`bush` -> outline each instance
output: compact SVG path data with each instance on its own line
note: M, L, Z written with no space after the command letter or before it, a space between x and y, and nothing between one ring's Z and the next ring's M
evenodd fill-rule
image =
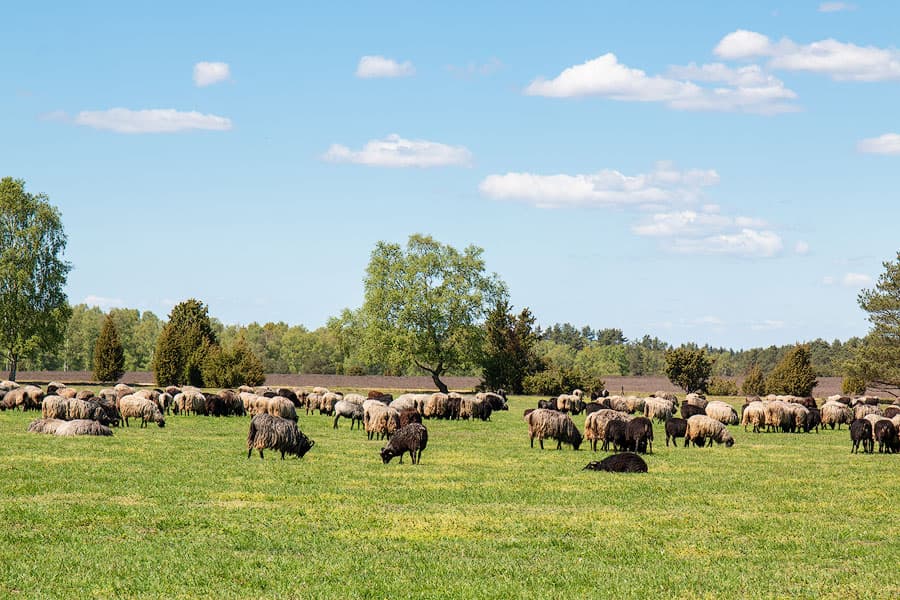
M531 395L556 395L564 393L569 393L575 389L581 389L587 394L602 391L605 387L605 382L601 379L590 375L579 369L573 368L552 368L526 376L523 381L524 393Z
M857 376L850 375L843 377L842 384L842 393L846 395L857 396L864 395L867 387L867 382L862 378Z
M217 344L207 346L205 354L200 368L203 380L208 387L234 388L243 385L255 386L262 385L265 380L264 368L262 363L252 351L244 340L240 337L231 349L224 349Z
M117 329L111 316L107 315L104 324L95 344L93 359L95 381L106 382L118 381L124 373L125 356L123 347L119 339Z
M798 345L786 354L782 360L773 370L766 381L767 394L785 394L804 397L811 395L813 389L817 384L815 373L811 363L811 355L808 347L804 345Z
M750 368L744 381L743 381L741 389L743 394L750 396L762 396L766 394L766 384L764 374L758 365L754 364Z
M665 352L665 372L670 381L681 388L687 393L706 391L713 364L704 350L682 347Z
M710 378L707 385L707 394L714 396L734 396L738 395L738 388L735 381L723 377L715 376Z

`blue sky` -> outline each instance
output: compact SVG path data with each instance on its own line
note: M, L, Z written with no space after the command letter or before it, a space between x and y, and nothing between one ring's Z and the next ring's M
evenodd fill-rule
M343 308L361 305L363 272L377 240L403 241L417 231L457 246L483 246L487 265L508 283L514 305L530 307L543 325L559 321L623 329L626 335L744 347L863 335L868 326L854 299L896 254L896 193L900 161L900 58L896 2L664 3L630 3L291 3L83 3L27 2L8 7L0 32L5 84L0 114L2 174L25 179L30 192L46 192L62 212L69 239L70 301L137 307L165 315L173 303L192 296L207 301L213 315L228 323L277 320L317 327Z

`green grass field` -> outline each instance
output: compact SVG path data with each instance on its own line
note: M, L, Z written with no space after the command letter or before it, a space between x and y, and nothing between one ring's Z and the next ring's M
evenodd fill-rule
M816 434L752 434L734 426L735 447L666 448L659 424L647 475L620 475L580 470L603 453L530 449L522 412L535 398L513 398L510 412L495 413L493 422L428 422L430 441L420 466L381 463L378 452L383 442L367 441L363 432L332 429L329 417L300 415L300 428L318 443L304 459L246 458L247 418L168 417L166 427L117 429L113 438L63 438L25 433L36 413L0 412L0 511L0 597L119 598L604 598L785 597L900 598L900 522L895 509L900 493L900 455L850 455L847 429Z

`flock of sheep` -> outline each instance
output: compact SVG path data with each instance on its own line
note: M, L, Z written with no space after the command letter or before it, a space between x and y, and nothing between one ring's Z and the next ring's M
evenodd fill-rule
M675 394L660 391L648 397L595 395L587 402L582 391L576 391L538 402L537 409L526 409L523 418L527 424L532 448L536 438L542 450L544 439L556 440L558 450L564 443L577 450L586 439L594 452L601 443L601 450L628 453L626 458L613 460L590 463L588 469L631 471L645 470L647 465L630 454L652 452L653 421L664 423L666 446L682 437L685 445L711 446L715 443L731 447L735 441L726 426L742 425L753 428L753 432L809 432L827 426L840 428L843 423L850 426L851 452L857 452L860 444L865 452L872 453L877 442L880 452L900 453L900 400L882 410L878 398L837 396L829 397L820 408L814 399L789 396L748 397L740 413L725 401L709 401L701 394L687 394L682 405ZM583 436L571 416L586 413ZM680 404L681 417L676 416Z
M342 417L350 420L350 429L364 427L368 439L389 440L379 453L384 463L409 452L413 464L418 464L428 439L427 429L422 424L422 419L490 420L493 411L508 410L505 394L481 393L469 396L456 393L404 394L395 399L389 394L371 390L367 396L354 393L343 394L319 387L312 390L244 386L238 389L207 393L192 387L136 390L125 383L101 390L96 395L88 390L79 391L57 382L51 382L45 391L38 387L0 381L0 409L42 410L42 417L29 424L29 432L69 436L74 435L110 436L114 426L129 425L129 419L139 419L142 428L153 422L160 427L165 427L165 415L190 414L212 416L248 415L252 417L247 439L248 459L255 448L263 459L266 448L280 453L283 460L286 454L302 457L315 445L298 427L298 410L331 417L336 430Z

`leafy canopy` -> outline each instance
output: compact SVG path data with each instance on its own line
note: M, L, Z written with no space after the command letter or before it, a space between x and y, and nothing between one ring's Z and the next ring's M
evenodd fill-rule
M10 379L15 379L19 360L39 352L52 351L62 342L70 310L64 288L71 265L62 259L67 240L58 209L49 204L47 195L26 193L24 181L5 177L0 182L0 348L10 365Z
M788 353L769 375L766 382L767 392L771 394L785 394L805 397L811 395L813 389L817 384L816 375L811 363L811 356L809 348L804 345L798 345Z
M665 372L670 381L681 388L687 393L698 392L706 392L712 369L712 362L707 355L705 350L683 346L665 352Z
M483 385L488 389L502 389L515 394L523 393L523 381L525 377L540 370L543 366L535 350L538 338L534 328L535 319L528 308L524 308L519 315L512 315L509 303L505 300L500 300L489 314L485 323L485 333L484 350L481 360Z
M190 299L176 305L171 312L168 321L159 336L154 359L154 367L157 383L161 385L173 385L188 384L203 387L202 366L209 348L217 344L218 340L208 313L208 307L198 300Z
M449 245L442 244L429 236L415 234L409 237L406 247L382 241L377 243L371 255L364 282L365 298L361 313L363 342L370 357L376 357L389 369L400 371L411 363L430 373L438 389L447 390L439 377L451 369L472 364L478 359L483 333L481 324L491 308L506 297L506 287L496 274L486 275L482 249L471 245L461 252Z
M120 340L114 318L108 314L96 342L93 357L94 377L97 382L114 382L121 378L124 372L125 360L125 354L123 346Z

